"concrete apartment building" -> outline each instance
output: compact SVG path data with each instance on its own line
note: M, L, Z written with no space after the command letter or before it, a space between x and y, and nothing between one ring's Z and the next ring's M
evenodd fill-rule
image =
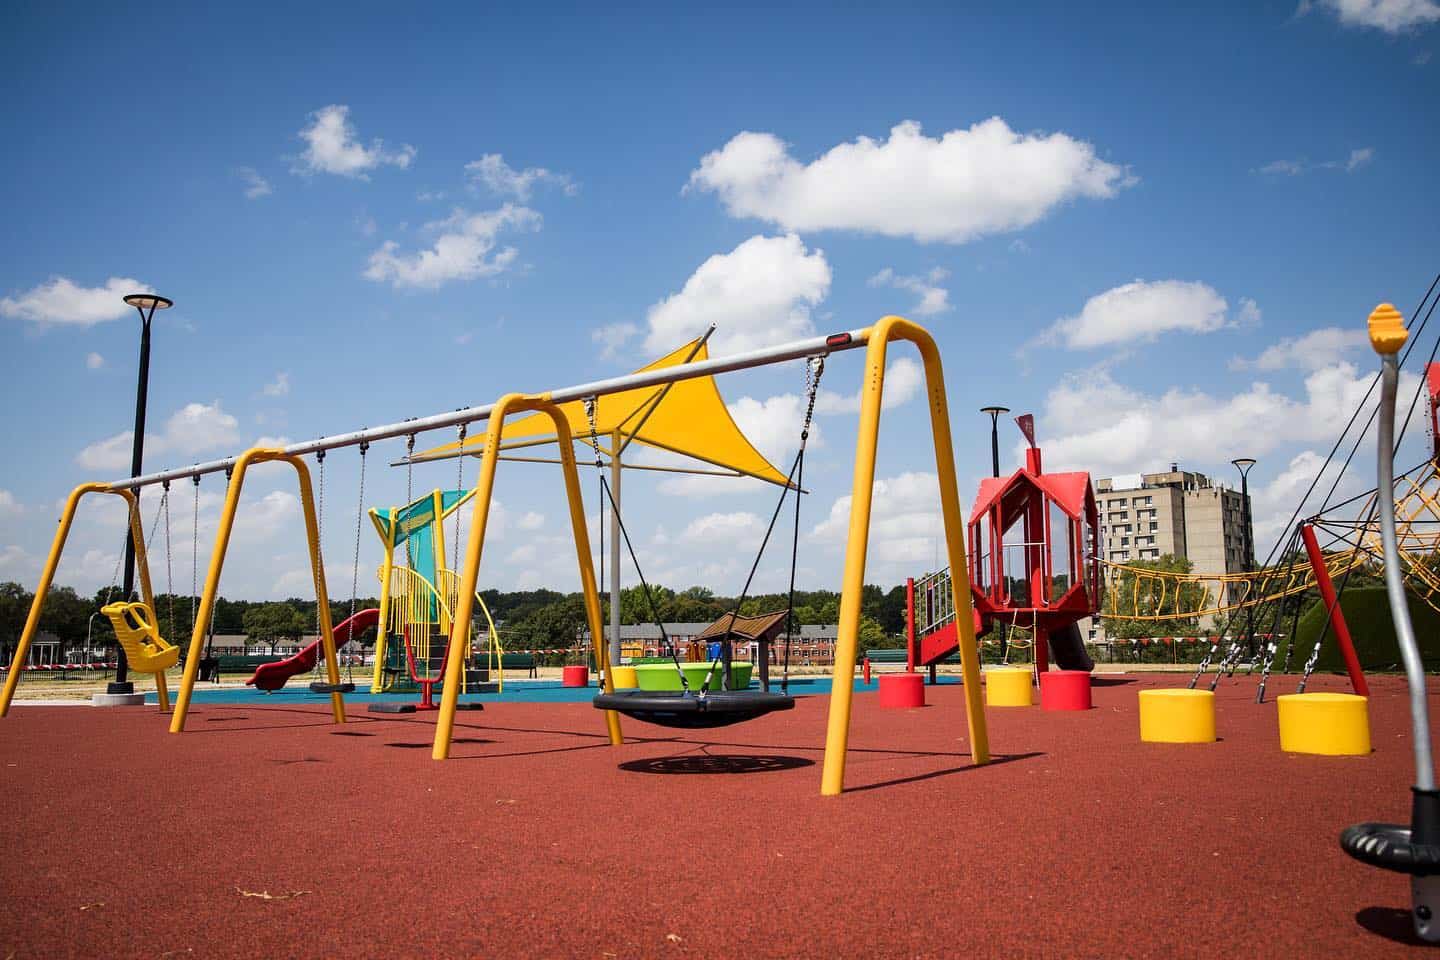
M1180 469L1173 463L1167 472L1125 475L1099 479L1094 484L1099 517L1102 558L1113 563L1153 560L1167 554L1188 557L1196 574L1242 573L1247 567L1247 542L1253 554L1253 533L1247 536L1244 498L1239 491L1215 485L1209 476ZM1092 639L1098 639L1098 622L1084 621L1080 627Z
M1241 492L1214 485L1207 475L1181 470L1174 464L1164 473L1123 475L1096 480L1095 489L1100 518L1103 559L1116 563L1155 559L1166 554L1188 557L1195 573L1242 573L1246 565L1246 537L1244 501Z

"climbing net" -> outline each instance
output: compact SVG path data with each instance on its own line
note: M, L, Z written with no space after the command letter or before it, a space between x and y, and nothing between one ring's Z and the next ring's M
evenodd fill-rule
M1311 590L1317 585L1315 573L1308 563L1287 562L1247 573L1208 574L1204 573L1183 573L1109 562L1101 559L1105 576L1101 615L1108 619L1126 621L1168 621L1227 616ZM1324 564L1332 579L1368 562L1370 557L1360 549L1342 549L1324 553Z

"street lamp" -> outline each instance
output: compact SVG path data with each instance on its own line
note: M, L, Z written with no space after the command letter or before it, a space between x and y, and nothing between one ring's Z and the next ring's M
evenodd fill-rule
M1252 535L1251 505L1248 490L1248 472L1255 465L1256 460L1252 458L1238 458L1231 461L1240 473L1241 477L1241 489L1243 504L1243 516L1244 554L1243 558L1244 572L1250 572L1254 566Z
M172 307L174 302L165 297L147 293L125 295L124 302L136 308L142 324L130 477L141 475L147 396L151 327L155 311ZM123 563L124 575L122 588L124 600L130 602L134 588L135 547L132 530L127 536ZM118 648L116 678L107 688L107 694L132 695L135 687L127 679L128 664L123 648Z
M990 415L992 422L992 475L998 478L1000 474L1000 466L998 444L998 417L1009 412L1009 408L1001 406L987 406L981 408L980 412Z

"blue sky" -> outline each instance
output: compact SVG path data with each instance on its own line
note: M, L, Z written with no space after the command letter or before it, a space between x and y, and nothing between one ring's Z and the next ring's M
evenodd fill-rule
M0 48L10 81L0 112L11 135L0 164L7 228L0 236L0 318L8 458L0 471L0 578L34 581L63 494L76 483L126 470L138 325L118 297L137 283L177 301L156 325L146 466L180 465L237 451L263 437L302 439L630 370L719 320L717 351L908 315L934 330L945 358L965 501L989 463L984 403L1034 412L1049 465L1106 475L1183 465L1229 478L1231 457L1253 455L1257 521L1272 538L1366 385L1373 364L1356 332L1380 299L1410 311L1436 269L1434 160L1440 8L1431 0L1338 0L1311 4L973 6L891 4L878 13L801 4L704 9L430 6L398 17L381 5L252 5L233 13L191 6L8 5L0 17ZM773 498L769 489L629 475L627 516L653 580L736 589ZM869 579L890 584L934 558L933 464L912 374L902 363L881 439L881 494ZM557 477L543 467L506 465L497 491L506 519L487 553L484 580L502 587L574 584ZM802 582L835 585L854 437L858 358L830 364L803 523ZM281 473L256 475L222 590L253 597L306 593L297 510ZM727 377L721 388L764 451L785 464L796 441L800 368ZM328 462L326 551L334 595L349 594L357 472L353 451ZM79 526L59 580L92 589L109 581L120 542L118 518L97 507ZM367 502L402 501L404 472L381 467L400 447L373 451ZM189 590L189 488L172 509L176 592ZM204 563L221 484L206 481L199 518ZM416 468L416 488L454 484L453 466ZM786 558L774 552L762 585L778 586ZM380 554L364 533L362 577Z

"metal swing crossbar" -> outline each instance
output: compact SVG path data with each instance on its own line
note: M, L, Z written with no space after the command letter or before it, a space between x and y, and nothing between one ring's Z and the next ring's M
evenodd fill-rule
M989 763L990 755L973 629L964 532L942 363L934 338L923 327L891 314L868 327L677 366L656 368L536 394L509 393L492 403L274 448L254 448L234 457L78 488L72 493L46 563L16 655L22 664L38 624L41 604L51 584L79 500L85 493L129 491L170 480L221 472L231 475L170 732L182 733L247 468L263 462L285 462L296 470L321 615L321 641L330 682L339 683L309 472L302 456L473 422L489 421L455 620L468 622L484 543L503 420L509 413L538 412L552 419L558 435L566 435L567 420L556 404L860 348L866 350L857 438L832 693L830 697L821 793L837 796L843 789L853 695L852 680L858 655L860 604L874 495L875 466L888 344L893 340L910 341L919 351L923 366L941 508L958 621L971 754L977 764ZM593 564L572 443L558 444L590 635L601 635ZM432 755L441 760L449 755L461 670L448 671ZM605 712L611 744L623 743L617 713ZM334 722L345 722L343 698L338 692L331 697ZM9 711L14 686L8 682L0 706L0 717ZM602 658L607 693L614 691L608 660ZM452 659L461 646L451 644Z

